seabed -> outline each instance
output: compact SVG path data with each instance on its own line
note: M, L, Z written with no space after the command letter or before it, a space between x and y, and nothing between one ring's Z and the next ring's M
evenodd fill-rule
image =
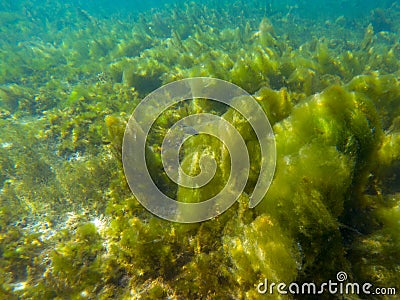
M320 13L311 19L307 7L272 5L251 1L229 6L192 3L165 6L140 13L92 13L71 4L35 1L16 3L3 1L0 7L0 299L260 299L256 286L261 282L312 282L319 284L335 279L338 272L346 272L349 282L369 282L375 287L400 288L400 9L399 4L373 9L363 17ZM256 136L238 112L228 107L191 101L171 107L157 119L148 138L149 170L162 191L182 202L204 201L223 188L230 165L220 142L209 136L195 135L183 145L181 157L183 170L192 175L198 174L200 153L207 153L216 160L218 174L209 185L196 191L174 185L162 170L160 148L168 128L188 114L207 112L220 116L234 125L242 135L250 154L251 166L248 182L240 198L228 211L209 221L193 224L172 223L158 218L141 206L127 185L121 161L122 141L127 121L135 107L149 93L164 84L196 76L219 78L238 85L254 96L268 117L275 134L277 156L275 177L263 201L254 209L248 209L249 197L257 181L261 158ZM307 299L311 296L272 294L271 299ZM384 299L389 296L346 295L347 299ZM324 294L317 299L335 299L339 296Z

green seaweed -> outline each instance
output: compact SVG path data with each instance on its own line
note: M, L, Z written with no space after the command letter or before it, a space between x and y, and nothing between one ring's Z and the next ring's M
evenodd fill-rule
M373 11L370 17L371 25L357 19L358 32L349 32L346 17L310 26L310 21L287 12L265 16L264 9L246 2L239 8L214 9L196 4L171 7L138 16L131 22L116 16L105 19L92 16L87 12L47 1L37 6L31 4L23 14L21 4L14 4L16 12L1 12L0 51L0 257L0 297L11 299L165 298L190 299L260 298L255 286L266 278L271 281L324 282L335 279L337 271L346 271L352 282L370 282L377 286L399 288L400 249L399 222L400 118L399 45L396 33L399 14L396 10ZM239 200L224 214L201 224L176 224L159 219L145 210L132 194L126 182L121 163L122 139L128 117L139 102L150 92L162 84L193 76L217 77L237 84L252 94L268 116L276 135L277 167L273 182L263 201L254 209L248 209L249 197L257 181L261 156L256 136L239 113L232 109L195 101L172 107L157 119L147 141L149 169L163 191L183 202L201 201L217 193L225 184L230 166L221 143L211 137L196 135L183 144L182 167L188 173L197 174L200 154L205 151L217 161L218 176L207 186L197 191L173 185L161 169L160 146L168 127L190 113L211 112L234 124L242 135L250 152L251 168L248 182ZM47 21L41 21L40 15L47 15ZM304 38L305 29L311 38Z

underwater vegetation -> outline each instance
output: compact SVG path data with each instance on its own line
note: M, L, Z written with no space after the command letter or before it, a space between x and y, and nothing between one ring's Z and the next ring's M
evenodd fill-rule
M264 5L257 6L252 2L223 10L192 3L177 7L171 6L127 19L118 15L99 18L73 6L46 1L40 6L2 3L0 9L0 299L258 299L257 284L267 278L272 282L325 282L335 279L338 271L346 272L351 282L369 282L378 287L393 287L400 291L400 81L399 6L375 9L364 19L351 19L346 16L315 22L296 13L296 8L266 12ZM170 108L158 118L148 140L150 171L163 191L176 197L178 201L200 201L208 198L223 187L230 166L221 143L212 137L195 135L183 145L182 168L191 175L199 173L199 156L205 151L217 159L219 175L211 184L195 191L172 185L161 168L160 146L167 129L180 119L193 113L208 112L221 116L239 129L251 154L251 170L245 190L236 204L218 218L198 224L181 224L164 221L147 212L133 196L125 180L121 159L122 140L127 120L135 107L148 93L165 83L194 76L211 76L235 83L253 95L268 116L275 134L277 150L277 163L275 177L263 201L254 209L247 208L249 197L256 183L261 159L257 138L238 112L226 107L192 101Z

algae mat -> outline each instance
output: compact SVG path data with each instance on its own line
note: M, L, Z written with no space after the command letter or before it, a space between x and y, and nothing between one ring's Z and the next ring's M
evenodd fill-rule
M206 3L152 3L153 7L129 5L95 4L75 2L29 1L0 3L0 293L2 299L255 299L267 297L274 299L384 299L400 288L400 57L399 33L400 7L393 1L362 4L358 1L318 2L240 1L232 4L211 0ZM148 134L144 150L149 173L159 189L170 198L187 203L204 201L215 196L229 182L230 156L221 140L201 132L204 128L181 123L184 118L197 114L208 114L221 119L235 127L249 153L248 178L238 198L229 209L208 221L186 224L166 221L147 211L129 190L122 164L122 145L126 125L132 112L154 90L166 84L193 77L210 77L228 81L247 91L267 116L274 134L276 146L276 169L268 191L255 209L248 207L265 159L257 134L240 112L224 104L197 99L179 102L165 110L155 120ZM189 135L176 155L184 174L199 176L204 153L215 161L216 176L200 189L176 185L163 165L163 140L175 123L184 136ZM358 283L364 290L346 293L346 283ZM301 283L313 283L321 293L312 296L312 286ZM286 284L286 294L278 292L278 283ZM333 287L323 283L336 282L338 290L332 292Z

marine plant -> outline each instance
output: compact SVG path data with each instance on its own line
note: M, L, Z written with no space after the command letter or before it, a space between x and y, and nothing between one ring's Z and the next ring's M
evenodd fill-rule
M1 4L0 67L0 298L13 299L72 299L239 298L258 299L257 284L267 278L272 281L321 283L335 278L337 271L345 271L352 282L372 282L375 286L399 288L400 238L399 234L400 102L398 25L399 7L374 11L364 20L349 21L345 16L317 23L294 12L269 8L269 14L251 1L238 8L213 9L199 4L172 6L135 16L132 23L117 15L102 18L64 4L47 1L38 6L5 2ZM235 205L215 219L197 224L177 224L158 219L143 208L129 190L122 170L121 157L122 138L127 120L134 107L151 91L162 84L193 76L212 76L233 82L252 94L266 113L274 129L278 154L276 174L268 193L257 209L248 209L248 198L255 184L261 159L256 137L247 124L235 110L213 105L200 105L195 101L173 107L159 117L149 137L150 168L161 188L181 201L203 200L224 186L224 175L215 179L212 185L196 192L171 185L160 168L160 145L167 127L188 114L206 111L219 115L236 126L242 134L251 153L251 172L245 191ZM199 153L206 150L216 159L222 175L230 168L219 141L197 134L183 146L182 167L189 173L197 173ZM348 30L352 21L362 30ZM38 15L48 15L46 23ZM310 37L303 36L306 27Z

